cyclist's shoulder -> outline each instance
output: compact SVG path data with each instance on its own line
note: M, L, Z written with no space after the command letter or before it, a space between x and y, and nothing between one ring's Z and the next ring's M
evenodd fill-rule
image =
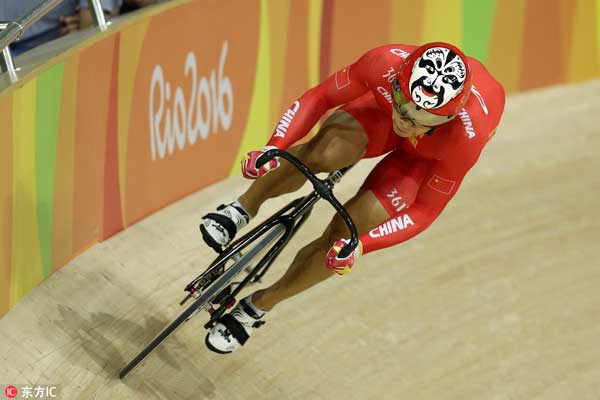
M475 59L469 58L473 71L472 86L470 95L464 107L452 121L440 127L439 131L444 132L442 136L446 138L447 145L455 154L457 148L478 153L487 143L494 133L499 124L504 111L505 103L505 93L502 86L487 70L484 65Z
M440 139L439 148L438 146L440 159L443 159L460 164L465 163L470 164L479 157L479 155L494 134L500 120L501 110L498 114L497 105L485 101L479 93L473 92L466 105L453 120L437 128L435 133Z
M491 73L482 62L472 57L468 57L472 70L473 77L472 82L474 86L478 87L479 92L483 93L484 92L489 96L494 96L496 100L504 99L505 93L503 86Z
M398 65L409 55L411 51L415 49L418 46L402 44L384 44L372 48L365 52L361 58L367 58L372 61L380 63L385 63Z
M444 126L438 127L433 135L436 139L434 145L435 159L442 163L445 167L458 173L466 173L475 163L486 144L487 140L482 140L482 135L465 119L457 118Z
M475 132L479 139L486 143L493 135L502 118L504 112L506 97L504 89L500 83L488 71L483 64L476 60L472 62L473 74L471 95L459 117L465 130L469 129ZM469 133L472 137L473 132Z
M372 48L364 53L359 60L359 62L368 80L371 84L387 81L391 82L391 79L396 76L400 65L404 60L416 46L405 45L401 44L387 44Z

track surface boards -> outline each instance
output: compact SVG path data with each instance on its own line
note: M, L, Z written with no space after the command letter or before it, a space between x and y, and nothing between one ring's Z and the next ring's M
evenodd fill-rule
M91 249L50 277L0 320L0 384L60 384L60 399L304 399L559 400L596 400L600 398L600 260L598 253L600 234L600 81L557 87L510 97L501 127L453 201L430 229L407 243L363 257L349 276L335 277L277 307L243 350L227 356L214 355L204 348L203 318L195 318L170 338L122 382L116 378L118 372L153 336L178 314L184 286L214 254L202 242L196 225L202 215L241 191L249 184L243 178L232 178L188 197ZM299 247L321 232L333 212L322 202L297 238L283 253L268 281L276 278ZM349 199L377 160L365 160L336 189L341 199ZM295 196L285 196L267 203L258 218L265 217Z

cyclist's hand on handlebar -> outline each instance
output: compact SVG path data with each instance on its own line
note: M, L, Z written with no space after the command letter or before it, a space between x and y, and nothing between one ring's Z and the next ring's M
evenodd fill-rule
M257 160L267 151L277 147L271 146L267 146L260 150L248 152L244 159L242 161L242 172L243 176L249 179L256 179L264 175L272 170L280 166L279 160L275 158L271 160L259 168L256 167Z
M348 257L342 259L338 257L341 250L351 241L346 239L341 239L336 241L328 252L327 255L327 268L340 275L346 274L350 271L354 264L356 259L362 254L362 244L359 240L357 247Z

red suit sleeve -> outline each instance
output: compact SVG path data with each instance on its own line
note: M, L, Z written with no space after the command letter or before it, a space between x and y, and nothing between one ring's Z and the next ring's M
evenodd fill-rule
M411 206L393 215L384 222L367 233L361 235L360 239L363 245L363 254L392 246L403 242L415 236L429 227L440 214L447 204L455 194L468 170L472 167L478 158L479 152L475 155L465 156L447 160L432 161L431 166Z
M292 104L284 114L275 128L271 138L267 144L285 150L307 134L325 113L329 109L348 102L360 96L369 90L367 80L370 68L378 53L372 49L354 63L340 70L317 86L309 90Z

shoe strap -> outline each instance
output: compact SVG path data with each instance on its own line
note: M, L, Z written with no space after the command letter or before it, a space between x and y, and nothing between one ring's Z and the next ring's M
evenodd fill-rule
M216 213L209 213L202 219L211 219L224 228L227 232L230 240L233 240L237 232L237 228L234 222L228 217L224 215Z
M218 321L224 325L238 342L243 346L247 340L248 340L249 336L244 327L241 323L230 314L226 314L220 317Z
M245 298L241 300L240 300L238 304L240 305L243 311L251 317L256 320L258 320L264 316L264 312L262 315L258 315L255 311L247 302L246 298Z
M248 213L242 208L237 206L233 203L229 203L231 204L223 204L217 207L217 211L220 211L226 214L231 214L233 215L235 213L239 214L239 218L243 219L243 225L248 224L250 217Z

